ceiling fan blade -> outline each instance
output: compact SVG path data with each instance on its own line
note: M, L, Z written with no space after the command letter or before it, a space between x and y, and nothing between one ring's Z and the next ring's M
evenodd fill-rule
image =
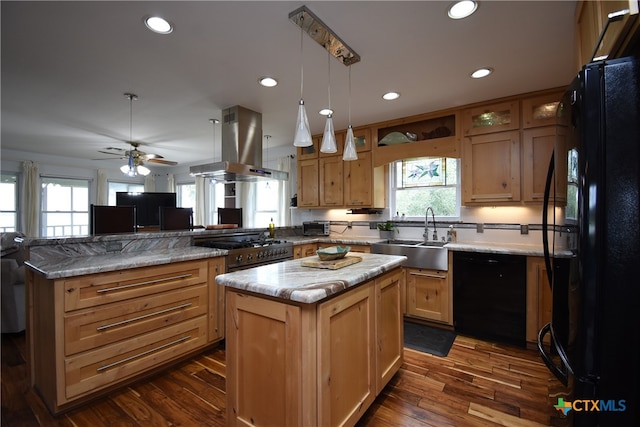
M115 152L110 152L98 150L99 153L108 155L117 156L113 158L124 158L126 157L126 153L124 152L119 153Z
M146 160L151 163L155 163L167 165L175 165L179 164L177 162L160 159L154 158L150 158Z
M143 156L145 156L147 160L154 159L161 159L165 158L161 155L152 153L147 153Z

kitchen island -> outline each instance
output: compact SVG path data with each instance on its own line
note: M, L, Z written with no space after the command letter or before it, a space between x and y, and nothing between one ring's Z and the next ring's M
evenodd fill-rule
M403 337L401 300L402 264L407 257L357 253L362 261L337 270L318 269L302 266L302 260L288 261L217 276L216 282L226 287L227 425L266 425L295 426L354 425L402 364Z

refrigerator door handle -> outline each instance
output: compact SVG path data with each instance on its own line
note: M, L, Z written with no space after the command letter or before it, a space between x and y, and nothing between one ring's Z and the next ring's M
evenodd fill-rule
M573 374L573 371L568 363L566 356L560 347L559 347L551 330L551 324L547 323L540 331L538 335L537 344L539 352L545 364L554 375L561 381L563 385L567 386L568 384L569 373ZM547 334L550 334L551 349L555 349L560 357L561 361L561 366L556 365L551 358L544 347L543 343L544 339Z
M545 185L542 215L542 231L543 249L545 264L549 285L552 289L553 285L553 273L551 263L548 238L548 211L551 185L555 167L554 154L555 156L555 149L552 153L548 169ZM554 225L555 227L555 220Z

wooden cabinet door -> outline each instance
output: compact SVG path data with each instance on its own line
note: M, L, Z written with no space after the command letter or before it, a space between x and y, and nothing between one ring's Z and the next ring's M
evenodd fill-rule
M225 310L224 301L224 291L223 287L215 282L215 276L226 273L225 257L216 257L208 260L208 286L209 290L208 311L208 338L210 342L216 341L223 338L225 330L224 323L224 314Z
M403 318L401 300L402 268L396 270L378 278L375 281L376 305L376 345L377 354L376 367L376 394L380 393L384 387L401 366L403 359Z
M363 284L347 293L320 304L318 308L318 374L319 378L318 395L318 426L332 426L353 425L363 414L375 398L376 379L375 374L375 297L374 286Z
M463 167L462 176L463 204L489 204L520 201L520 142L519 131L512 131L481 135L466 138L463 145Z
M519 100L479 106L468 109L463 112L463 118L464 136L468 136L499 132L519 129L520 125L519 118Z
M523 132L523 198L525 202L543 202L544 192L550 159L554 149L556 137L555 127L544 127L542 128L528 129Z
M298 245L294 246L294 259L297 259L315 255L318 247L316 244L306 244L302 245Z
M358 152L370 151L372 146L371 135L371 128L358 128L353 130L354 138L356 147L356 151Z
M297 156L298 160L318 159L319 154L319 150L322 136L313 136L312 139L313 145L308 147L297 147Z
M548 281L546 265L543 257L527 257L527 300L526 341L530 343L536 343L538 333L542 327L551 321L552 311L552 291Z
M329 207L338 207L343 205L343 186L344 182L343 173L343 161L341 156L333 156L329 157L322 157L319 161L319 196L320 198L319 205Z
M319 204L319 193L318 188L319 178L318 159L311 159L307 160L299 160L298 165L298 207L317 207Z
M535 127L554 125L557 123L556 112L563 94L562 92L554 92L548 94L522 99L522 115L523 119L522 128L525 129Z
M449 287L447 272L432 270L414 269L406 268L407 284L407 314L411 316L452 324L452 317L449 311L449 300L452 296Z
M262 425L267 426L298 426L308 423L303 421L302 406L302 368L301 317L300 307L239 293L226 289L228 318L234 321L227 323L226 339L227 353L226 367L227 381L227 425L232 426Z
M352 207L365 206L371 207L373 203L373 169L371 152L359 152L357 160L344 162L344 172L345 182L344 195L345 197L344 201L345 205Z

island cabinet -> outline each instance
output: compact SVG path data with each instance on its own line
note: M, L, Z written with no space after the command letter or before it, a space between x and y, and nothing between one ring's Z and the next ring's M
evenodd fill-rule
M192 353L223 337L223 321L218 307L222 296L214 279L217 272L224 272L224 258L197 260L56 279L48 279L31 269L27 272L28 330L30 381L53 413L57 413L169 363Z
M227 423L231 426L352 426L361 417L380 391L401 366L403 336L400 291L402 275L401 268L396 268L327 299L308 304L269 297L226 287L227 315L226 353L227 357Z
M431 270L411 268L405 268L406 280L406 315L443 323L453 326L451 282L447 271Z
M316 250L318 249L318 245L315 243L310 244L295 245L293 251L293 255L294 259L297 259L306 257L316 255Z

